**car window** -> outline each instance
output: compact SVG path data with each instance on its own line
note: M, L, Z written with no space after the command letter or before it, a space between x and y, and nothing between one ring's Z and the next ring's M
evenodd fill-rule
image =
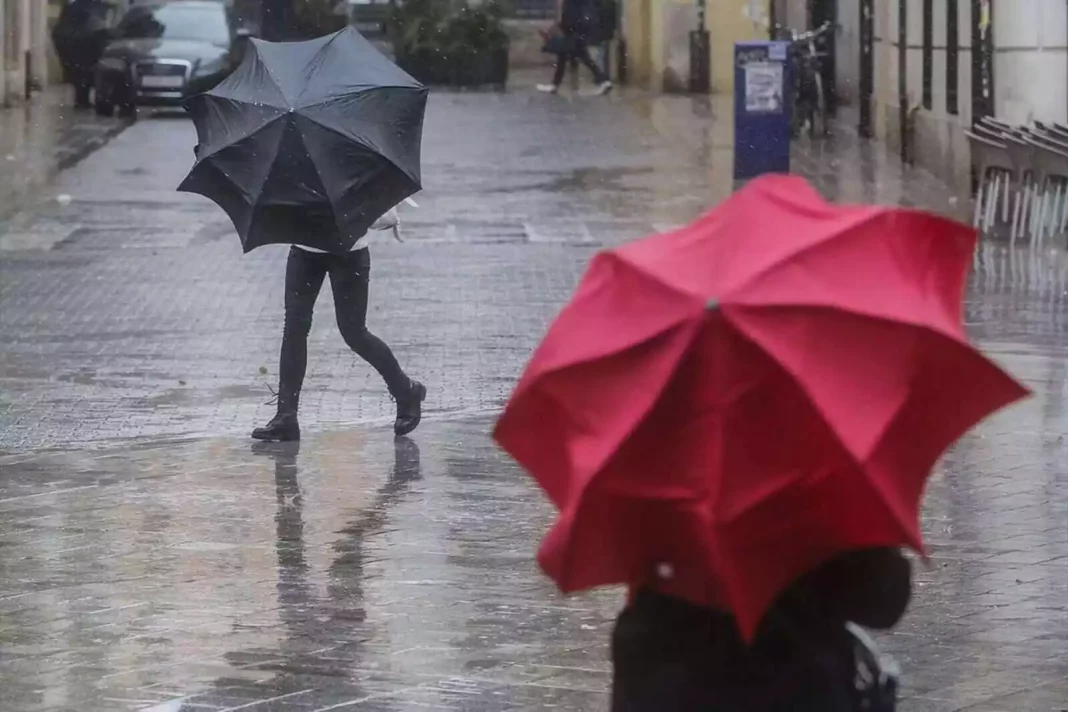
M224 45L230 42L230 32L225 9L222 3L200 4L177 2L148 6L136 6L126 13L119 27L121 37L133 39L145 38L205 41Z

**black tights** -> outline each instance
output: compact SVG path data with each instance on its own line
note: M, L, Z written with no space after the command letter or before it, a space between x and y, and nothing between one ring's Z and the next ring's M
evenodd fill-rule
M334 300L336 318L341 335L349 347L378 371L395 397L404 395L411 384L388 346L366 329L370 264L369 250L365 248L338 255L311 252L293 247L288 256L285 283L285 321L280 362L279 393L279 411L295 413L306 371L307 357L307 340L312 323L313 309L325 277L329 274Z
M597 65L590 56L587 44L577 38L573 40L574 47L571 52L557 55L557 60L553 80L554 86L559 86L562 82L568 65L576 61L580 62L590 69L594 76L594 80L597 84L601 84L609 79L602 68Z

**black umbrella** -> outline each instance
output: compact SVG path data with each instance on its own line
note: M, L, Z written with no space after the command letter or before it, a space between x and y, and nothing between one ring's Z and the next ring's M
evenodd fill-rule
M246 252L265 244L294 243L331 252L347 251L378 217L421 188L420 150L427 89L382 55L353 28L310 41L281 43L253 40L240 67L215 88L187 101L199 136L196 164L178 190L201 194L219 204L232 219Z

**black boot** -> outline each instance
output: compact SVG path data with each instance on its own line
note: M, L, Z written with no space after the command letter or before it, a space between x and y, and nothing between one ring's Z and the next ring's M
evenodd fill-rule
M409 434L421 423L421 406L426 397L426 388L422 383L410 379L408 388L406 393L401 394L393 393L397 406L397 414L394 427L395 435L402 436Z
M254 429L252 433L252 439L270 442L300 441L300 430L298 420L295 412L279 412L266 426Z

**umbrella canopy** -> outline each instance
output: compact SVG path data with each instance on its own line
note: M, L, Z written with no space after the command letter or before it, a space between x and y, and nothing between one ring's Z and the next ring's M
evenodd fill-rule
M421 188L420 150L427 89L393 64L351 27L309 42L277 43L253 40L241 66L217 87L186 102L199 134L197 162L178 190L202 194L219 204L232 219L246 252L268 243L294 243L332 252L346 252L381 215Z
M655 584L666 592L734 612L745 635L752 635L765 610L791 581L840 553L875 546L922 547L918 511L926 480L937 459L954 440L992 411L1025 395L1026 390L970 346L961 325L962 295L976 236L970 228L931 215L887 207L833 207L799 178L778 176L758 179L688 227L599 254L533 357L495 429L496 440L534 476L560 512L538 555L543 568L565 592L614 583Z

